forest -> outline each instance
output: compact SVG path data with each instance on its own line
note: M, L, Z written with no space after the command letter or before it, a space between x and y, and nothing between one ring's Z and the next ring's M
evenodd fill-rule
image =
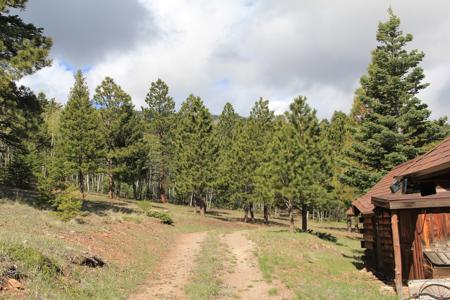
M92 85L90 68L65 70L73 80L67 99L55 98L50 90L45 93L25 80L58 64L54 49L58 40L34 23L30 24L23 13L33 6L26 0L0 0L0 299L127 299L131 300L154 299L206 300L213 299L398 299L407 288L411 299L422 299L423 288L417 293L406 284L407 273L401 273L424 263L425 255L448 255L448 240L442 243L445 252L422 251L419 237L432 228L431 240L448 231L448 221L440 213L448 211L448 175L432 163L436 152L447 158L450 128L447 117L436 118L443 112L432 112L428 104L436 99L425 99L428 83L425 53L417 49L413 35L402 31L403 25L391 7L377 27L366 70L359 75L349 111L336 111L328 118L320 118L320 100L298 87L298 94L283 113L274 113L278 99L255 98L249 113L239 111L241 100L229 99L218 115L210 103L217 103L194 92L179 99L178 87L168 78L148 78L143 99L132 97L134 91L118 75L102 77ZM441 174L415 177L393 168L423 154L421 164L431 155L427 168ZM355 203L362 194L370 206L377 201L384 205L364 213ZM436 266L425 264L427 272L449 272L444 260ZM407 208L420 200L431 207L415 207L414 215L406 214ZM390 207L390 199L406 206L404 210ZM64 5L81 5L83 15L87 4L69 0ZM217 1L213 6L221 13L225 2ZM56 4L38 0L40 5L50 9ZM94 2L104 18L108 18L98 0ZM213 2L190 1L189 6L202 5ZM208 28L200 35L215 35L215 30ZM431 283L426 287L442 287L448 292L448 286ZM373 257L384 258L373 262L378 269L369 268ZM143 0L133 3L143 10ZM362 227L351 227L352 218ZM438 161L448 169L448 161ZM393 188L403 190L395 195ZM356 209L351 218L347 212Z
M432 119L430 109L418 96L428 86L421 64L425 54L409 47L414 36L401 32L399 18L389 9L387 21L379 23L376 36L377 46L372 52L366 74L361 75L359 88L355 92L351 112L336 111L330 119L319 119L312 104L314 100L301 95L292 100L288 111L282 115L275 115L266 98L257 99L247 117L238 115L230 103L226 103L220 116L212 116L201 97L190 94L177 110L168 85L161 78L150 81L144 107L135 107L131 98L113 78L107 77L91 92L82 71L74 73L75 82L67 99L50 99L43 93L37 93L17 83L20 79L50 65L51 38L44 35L42 29L26 23L19 17L9 13L13 9L25 9L26 0L0 1L0 126L0 184L4 187L39 191L41 196L35 205L54 209L64 218L71 219L81 211L86 193L105 193L110 198L146 199L195 206L201 215L205 215L210 207L240 209L246 222L255 222L254 211L261 211L266 223L274 211L284 210L289 213L291 227L294 231L294 210L302 211L302 230L306 231L308 217L317 220L342 220L351 201L366 191L393 167L427 151L433 144L447 136L449 129L446 118Z

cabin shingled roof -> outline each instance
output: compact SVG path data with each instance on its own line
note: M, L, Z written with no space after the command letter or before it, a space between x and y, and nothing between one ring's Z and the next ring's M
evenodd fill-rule
M431 150L415 159L414 163L411 164L396 176L403 177L422 172L431 172L438 169L450 167L450 136L443 141Z
M393 183L396 177L403 173L409 166L417 160L417 158L401 164L393 168L388 174L383 177L365 194L359 198L352 202L352 206L359 210L361 214L366 215L374 213L374 206L372 203L372 196L378 196L387 194L391 192L390 187Z

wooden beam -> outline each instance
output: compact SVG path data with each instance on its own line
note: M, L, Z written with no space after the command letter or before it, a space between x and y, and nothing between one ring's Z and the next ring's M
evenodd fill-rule
M395 283L396 291L400 299L402 298L402 269L401 252L399 235L398 222L398 216L397 211L392 211L391 215L392 236L393 240L394 259L395 265Z

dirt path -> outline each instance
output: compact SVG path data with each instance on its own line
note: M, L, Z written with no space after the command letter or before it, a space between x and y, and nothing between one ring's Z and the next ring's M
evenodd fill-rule
M166 299L186 299L184 288L188 282L192 271L195 266L194 258L201 248L201 244L207 236L206 232L183 234L177 241L176 245L170 251L150 277L142 286L138 293L131 296L128 300Z
M225 289L225 296L219 299L236 299L236 298L249 300L278 299L292 299L293 295L283 284L275 281L269 284L263 278L262 273L259 268L256 256L254 255L255 247L252 241L247 238L245 232L240 231L224 235L222 239L234 257L236 264L231 273L227 273L223 279L223 285ZM274 295L269 295L270 290Z

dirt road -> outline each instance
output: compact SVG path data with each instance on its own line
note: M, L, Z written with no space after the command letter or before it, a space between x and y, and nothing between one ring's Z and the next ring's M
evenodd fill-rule
M221 235L221 240L233 258L225 268L230 271L223 275L220 295L215 299L244 299L248 300L279 299L291 299L293 295L284 285L276 281L268 283L263 279L263 275L258 266L257 258L254 253L255 249L255 245L247 237L245 231L239 231ZM159 264L157 268L150 277L141 287L136 294L132 295L128 300L163 299L187 299L184 288L189 283L190 277L195 267L195 258L201 249L201 244L207 236L206 232L184 234L179 237L175 245L163 260Z
M201 244L207 236L206 232L184 234L177 239L177 242L167 255L159 264L157 268L145 283L141 287L136 294L132 295L128 300L168 299L186 299L184 288L189 281L190 276L195 265L195 257L201 249Z
M223 279L223 294L226 295L218 299L244 299L248 300L277 299L292 299L292 294L285 286L278 282L267 283L263 278L262 272L259 270L257 258L254 253L255 249L253 242L249 240L244 232L240 231L224 235L222 239L234 257L236 264L232 272L225 275ZM270 291L273 295L268 295Z

